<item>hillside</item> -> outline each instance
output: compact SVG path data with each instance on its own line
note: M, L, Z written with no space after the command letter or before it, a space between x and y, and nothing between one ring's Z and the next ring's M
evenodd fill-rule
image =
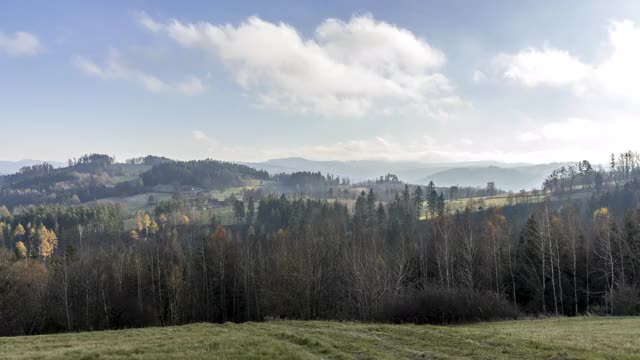
M58 204L71 205L111 198L121 199L144 194L158 198L159 193L170 194L183 191L198 192L213 190L223 191L231 187L240 187L255 181L269 180L269 174L243 165L211 160L182 162L154 156L132 159L124 163L116 163L109 155L91 154L72 161L67 166L57 167L47 163L25 166L15 173L0 176L0 204L13 208L19 206L46 204Z
M458 326L402 325L372 324L342 322L292 321L234 324L195 324L185 326L24 337L0 338L0 359L27 359L36 358L63 359L122 359L126 358L149 359L339 359L536 359L640 359L640 318L561 318L529 321L511 321Z
M29 160L14 162L12 166L25 165L13 173L0 176L0 203L12 209L18 206L45 204L60 204L69 205L106 200L110 202L127 203L131 208L139 210L148 207L146 199L166 199L176 192L190 193L191 198L199 194L204 198L216 192L224 195L221 200L231 195L227 190L235 188L234 195L240 195L246 190L255 190L255 185L264 186L264 193L301 193L318 198L339 197L346 199L353 199L363 189L340 186L348 179L347 183L356 184L362 181L378 180L383 174L394 174L402 182L425 185L432 180L446 194L450 186L485 188L488 181L493 181L499 189L512 190L529 189L540 186L544 179L558 164L527 165L523 164L501 164L486 162L427 164L415 162L389 162L372 160L360 161L314 161L301 158L274 159L261 163L232 163L213 160L189 161L174 161L165 157L150 156L130 159L123 163L117 163L109 155L92 154L70 160L68 164L43 164ZM384 195L380 200L387 202L403 187L401 183L397 189L377 186L376 191ZM319 182L310 178L296 184L287 180L291 174L304 174L327 178ZM465 197L475 197L469 193Z

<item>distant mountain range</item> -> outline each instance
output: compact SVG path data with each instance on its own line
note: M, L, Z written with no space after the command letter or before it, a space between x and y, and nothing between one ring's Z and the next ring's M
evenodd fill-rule
M506 190L511 190L516 191L522 189L529 190L533 188L539 188L546 177L555 169L563 165L559 163L532 165L510 167L503 167L495 165L484 167L457 167L441 171L427 176L427 180L432 180L435 184L447 186L453 185L472 186L484 186L490 181L494 181L497 187Z
M541 164L507 163L493 162L489 161L475 162L442 163L392 162L371 160L353 161L317 161L300 158L283 158L260 162L244 163L250 166L265 170L272 174L279 173L289 173L297 171L318 171L343 177L349 177L353 182L372 180L387 173L392 173L398 176L403 181L416 184L425 184L432 180L438 186L450 186L454 185L469 186L484 186L490 181L494 181L497 187L506 190L530 189L534 187L539 187L552 170L566 164L562 163Z
M12 161L4 161L0 160L0 175L4 175L11 174L18 172L22 167L26 166L30 166L40 164L47 162L56 167L62 167L67 165L62 162L25 159L26 160Z

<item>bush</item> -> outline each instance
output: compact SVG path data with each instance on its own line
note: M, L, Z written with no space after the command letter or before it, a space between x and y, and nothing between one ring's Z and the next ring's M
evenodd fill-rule
M419 324L442 324L463 323L504 319L516 319L521 315L513 304L502 297L490 292L480 292L463 289L446 289L435 287L421 292L402 296L392 299L385 304L375 317L379 321L398 323L409 322Z
M620 316L625 315L636 315L640 314L640 295L638 294L638 290L630 286L623 286L613 292L613 303L612 314Z

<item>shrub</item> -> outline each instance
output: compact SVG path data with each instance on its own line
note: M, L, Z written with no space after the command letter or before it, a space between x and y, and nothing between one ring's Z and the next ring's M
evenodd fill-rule
M446 289L435 287L418 293L409 294L389 300L375 316L376 320L397 323L409 322L420 324L442 324L463 323L504 319L514 319L519 317L519 311L507 299L490 292L480 292L463 289Z
M612 315L636 315L640 314L640 296L637 289L630 286L623 286L613 292L613 302Z

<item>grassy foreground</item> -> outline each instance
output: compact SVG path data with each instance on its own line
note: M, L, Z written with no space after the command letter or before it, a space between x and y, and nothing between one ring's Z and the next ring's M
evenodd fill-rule
M398 325L306 321L286 321L238 324L195 324L186 326L54 335L0 338L0 359L69 359L119 359L124 358L147 359L209 359L213 358L228 359L276 358L285 359L524 359L640 359L640 317L634 318L571 318L499 322L460 326Z

